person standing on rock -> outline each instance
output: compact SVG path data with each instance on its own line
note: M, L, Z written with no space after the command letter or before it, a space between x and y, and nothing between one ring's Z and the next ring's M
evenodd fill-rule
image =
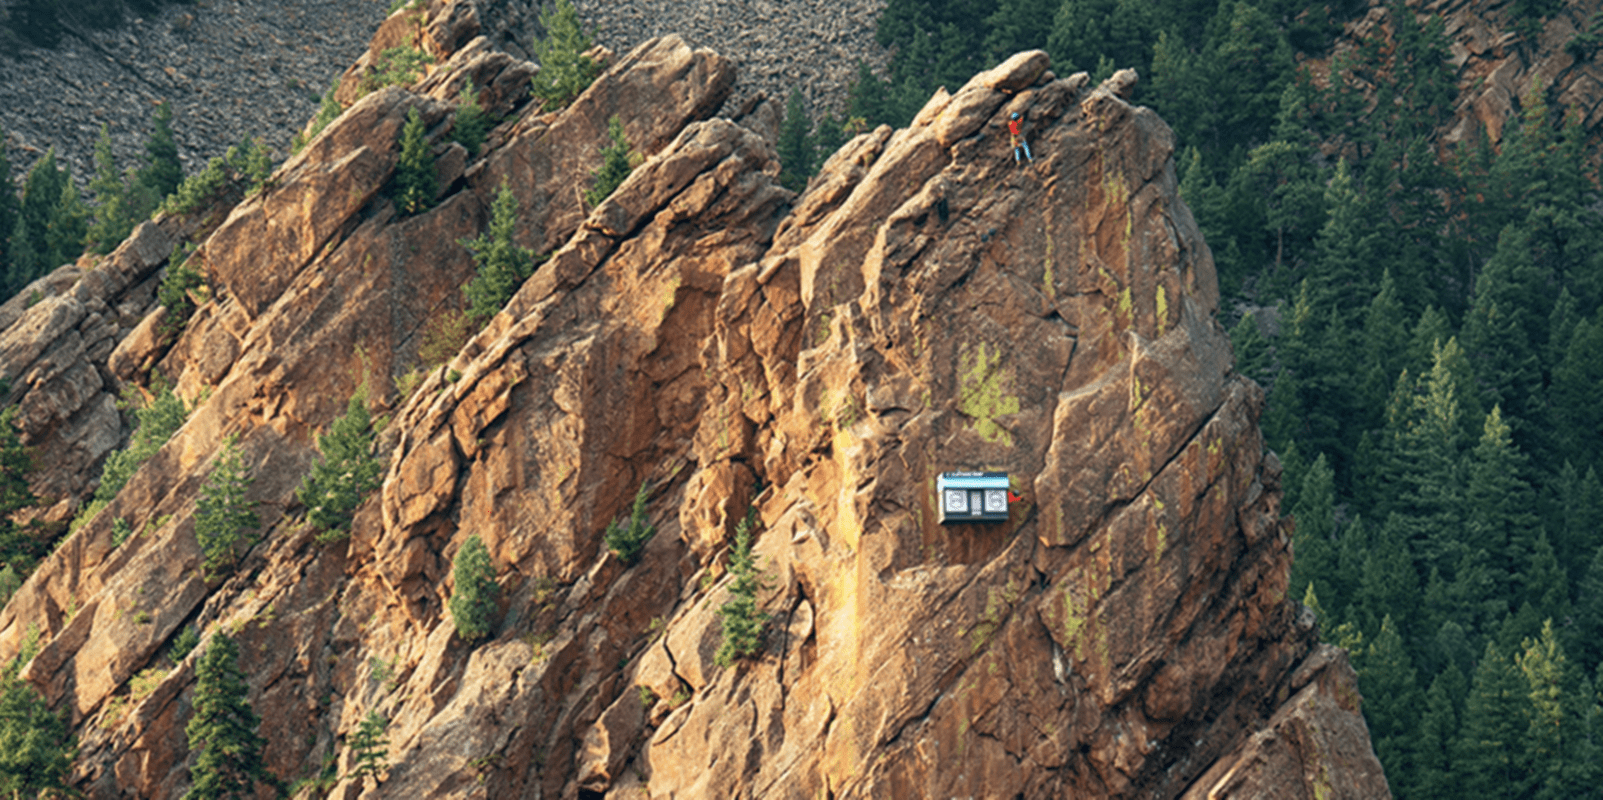
M1025 159L1033 163L1033 156L1030 151L1029 147L1022 134L1022 122L1020 113L1012 112L1008 124L1015 162L1017 164L1021 163L1020 159L1021 153Z

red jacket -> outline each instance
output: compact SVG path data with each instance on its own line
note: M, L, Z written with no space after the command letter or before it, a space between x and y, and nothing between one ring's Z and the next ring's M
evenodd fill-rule
M1011 135L1016 136L1021 135L1022 123L1022 119L1010 119L1008 123L1008 128Z

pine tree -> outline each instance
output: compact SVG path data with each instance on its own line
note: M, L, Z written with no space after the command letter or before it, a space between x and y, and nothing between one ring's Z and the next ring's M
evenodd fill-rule
M449 602L449 608L458 634L465 641L471 643L490 634L497 608L496 599L499 588L495 580L495 571L487 549L477 535L471 535L464 542L456 554L453 565L454 590Z
M470 158L477 155L485 140L490 122L478 99L479 93L470 80L460 93L453 125L453 139L466 149Z
M1376 251L1380 238L1373 221L1377 215L1366 201L1352 177L1347 160L1339 161L1326 189L1324 204L1329 211L1316 242L1316 261L1312 279L1320 306L1336 308L1343 317L1356 317L1365 300L1373 296L1375 276L1370 273L1376 262Z
M788 99L780 128L777 152L782 167L779 182L786 188L798 193L804 190L812 168L813 147L809 137L809 121L805 110L804 101L799 88L793 88Z
M1454 695L1455 688L1464 684L1466 680L1456 665L1449 664L1432 682L1426 694L1424 712L1420 719L1419 741L1414 789L1409 795L1424 800L1455 800L1459 797L1456 767L1453 757L1456 742L1460 732L1458 712Z
M610 522L605 531L603 539L605 546L625 564L631 566L637 562L645 545L655 535L656 527L649 524L646 505L649 495L647 482L642 482L634 500L630 518L627 524L621 524L616 521Z
M45 238L46 247L43 268L46 272L73 261L84 252L88 228L89 209L84 205L76 185L69 178L63 184L60 196L52 211Z
M1404 367L1404 354L1397 345L1408 338L1407 322L1391 271L1384 269L1378 289L1364 313L1362 332L1360 336L1362 355L1360 362L1362 371L1360 387L1358 393L1358 407L1366 411L1368 425L1377 426L1384 423L1383 414L1389 393L1395 384L1395 378Z
M1590 561L1594 548L1603 542L1603 484L1594 468L1588 467L1583 477L1572 463L1565 461L1553 482L1549 484L1551 493L1555 496L1549 498L1550 509L1546 526L1552 533L1552 545L1560 563L1566 566L1572 584L1577 584Z
M1410 523L1409 545L1423 562L1451 575L1463 552L1461 525L1463 511L1461 458L1460 385L1454 370L1455 361L1462 359L1456 340L1450 339L1434 351L1434 363L1414 399L1411 422L1402 437L1402 452L1413 467L1401 475L1406 488L1398 508Z
M1407 541L1408 524L1395 513L1373 536L1369 550L1364 556L1364 565L1358 588L1353 599L1357 621L1364 630L1377 630L1387 616L1399 615L1393 622L1402 634L1411 640L1414 626L1403 611L1415 608L1419 591L1418 579Z
M154 130L145 143L146 165L138 172L138 183L147 188L158 203L176 191L185 177L171 126L173 115L170 103L164 99L157 107L153 118Z
M1594 320L1580 320L1576 325L1564 359L1554 370L1549 394L1554 428L1566 432L1565 442L1561 444L1567 458L1579 467L1590 467L1597 462L1597 454L1603 451L1603 403L1597 402L1597 387L1603 384L1603 310Z
M1529 234L1511 225L1500 235L1497 250L1476 278L1474 300L1463 326L1462 343L1476 376L1484 406L1499 405L1521 425L1514 431L1522 449L1530 451L1533 441L1532 432L1523 430L1524 421L1539 418L1533 402L1537 400L1542 379L1540 358L1534 345L1543 321L1535 312L1539 302L1537 284L1542 280L1531 260Z
M1464 544L1471 549L1485 550L1497 562L1507 564L1510 570L1518 569L1534 545L1538 520L1530 510L1534 504L1534 495L1528 483L1521 477L1526 468L1526 458L1513 443L1509 426L1503 420L1500 408L1495 407L1486 417L1481 440L1469 455L1464 495L1465 513ZM1506 575L1499 590L1500 594L1506 590Z
M555 110L567 106L591 84L600 73L601 66L584 54L592 47L592 40L581 28L576 10L569 0L558 0L539 16L540 24L546 36L533 42L533 52L540 69L532 79L533 85L532 94L543 103L544 109Z
M57 796L56 791L64 793L70 791L67 779L74 753L74 743L63 720L50 711L46 702L32 686L18 677L24 659L20 656L0 672L0 795L7 797L34 797Z
M1522 766L1524 737L1528 734L1530 711L1527 685L1516 666L1493 643L1489 643L1477 667L1463 717L1463 732L1453 757L1460 779L1461 793L1480 798L1514 798L1526 777Z
M991 61L999 63L1017 52L1044 47L1046 40L1041 34L1044 21L1052 18L1060 4L1057 0L999 0L995 5L995 9L986 20L989 31L984 38L984 49Z
M255 503L244 499L252 479L244 464L236 434L225 439L212 469L202 486L196 505L194 524L195 535L205 556L203 572L208 580L218 575L224 568L231 567L238 557L236 546L246 531L259 525L259 520L253 509Z
M156 206L151 191L132 174L125 177L116 170L112 152L108 126L103 124L94 152L96 167L95 177L89 184L95 204L94 220L87 230L87 240L94 251L101 254L108 253L123 241L138 223L146 218Z
M1307 472L1292 515L1296 521L1296 530L1293 540L1294 559L1289 592L1290 596L1301 596L1315 581L1326 590L1332 603L1344 603L1348 598L1328 593L1330 586L1329 577L1336 569L1334 502L1335 497L1333 476L1324 455L1320 454Z
M477 266L476 276L462 288L469 306L466 316L481 326L502 309L533 271L534 261L532 252L514 242L518 210L517 199L504 180L492 205L492 216L488 232L473 240L464 240L460 243L471 251Z
M1595 702L1583 674L1569 663L1549 618L1544 624L1538 640L1525 640L1524 651L1515 660L1526 681L1530 706L1529 725L1525 739L1531 796L1545 800L1580 797L1594 792L1600 774L1597 743L1591 741L1588 716L1595 713Z
M33 530L16 526L11 520L13 513L39 502L27 483L34 466L32 456L22 444L15 420L19 412L19 406L10 406L0 412L0 560L12 574L12 578L20 585L21 578L31 571L32 565L47 552L48 543L35 536ZM0 381L0 393L4 392L4 383ZM0 598L0 608L5 604Z
M874 74L866 63L858 60L856 76L848 90L847 128L856 134L875 126L891 122L888 93L889 89L886 82Z
M388 740L385 735L389 721L375 709L370 711L360 724L350 743L351 759L354 766L349 776L359 783L365 783L366 776L371 776L377 781L386 766Z
M601 204L628 176L632 170L630 146L618 116L609 117L607 133L611 143L601 150L602 166L592 174L593 186L585 195L586 203L592 208Z
M1371 641L1357 665L1360 687L1367 702L1364 711L1376 752L1393 787L1411 786L1415 779L1414 751L1418 736L1418 708L1420 700L1415 669L1389 614L1383 618L1377 634Z
M718 610L723 636L721 645L714 658L719 667L729 667L736 661L756 654L762 647L762 632L769 619L768 615L759 610L756 599L757 592L765 587L765 578L758 569L751 551L751 534L756 518L754 508L737 527L735 543L730 554L729 573L731 577L730 598Z
M1516 596L1531 606L1535 617L1542 619L1568 619L1571 614L1569 585L1566 572L1559 563L1544 531L1539 527L1534 530L1534 535L1526 534L1529 544L1521 555L1520 573L1516 576L1520 591Z
M12 262L6 280L5 295L14 295L33 280L59 265L50 263L51 253L47 238L55 210L69 181L66 173L57 167L55 152L52 148L30 170L24 182L16 226L11 238Z
M438 192L436 167L426 137L426 128L417 107L413 106L408 112L407 121L403 128L400 140L400 153L395 176L395 196L398 209L405 215L415 215L431 207Z
M279 781L266 770L263 760L265 740L256 733L260 720L248 701L249 688L238 664L238 644L226 634L217 632L198 662L193 704L194 714L185 729L190 749L199 753L191 773L191 788L183 795L184 800L211 800L256 797L255 784L259 782L278 787Z
M327 433L316 436L320 459L305 477L296 493L297 499L307 507L307 522L323 532L316 538L321 544L346 539L356 509L370 493L379 487L384 464L372 453L375 433L367 402L367 392L365 382L349 399L345 413L333 421Z
M1579 582L1575 610L1575 631L1573 639L1576 645L1577 662L1583 667L1589 668L1603 664L1603 545L1599 545L1592 556Z

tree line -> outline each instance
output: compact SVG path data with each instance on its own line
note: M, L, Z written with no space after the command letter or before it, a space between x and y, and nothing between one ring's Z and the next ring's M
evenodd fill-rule
M1293 591L1317 612L1323 637L1348 647L1360 677L1364 712L1394 795L1400 798L1558 798L1595 792L1603 743L1603 421L1603 230L1596 152L1588 148L1579 110L1553 106L1549 86L1534 85L1495 141L1483 130L1452 146L1441 145L1457 92L1442 18L1393 2L1386 22L1348 52L1328 58L1335 35L1368 4L1252 0L889 0L876 35L894 53L883 75L861 66L845 107L812 124L798 94L791 97L778 150L796 189L829 152L833 129L906 124L939 85L952 89L1019 49L1046 48L1059 75L1087 69L1097 81L1126 66L1141 72L1135 101L1154 107L1179 135L1181 190L1213 252L1239 370L1268 388L1264 433L1284 464L1285 508L1295 519ZM1521 0L1508 6L1514 55L1530 59L1543 20L1562 9L1561 0ZM1603 39L1603 12L1564 48L1575 59L1594 59ZM1299 63L1299 55L1321 59L1320 73Z

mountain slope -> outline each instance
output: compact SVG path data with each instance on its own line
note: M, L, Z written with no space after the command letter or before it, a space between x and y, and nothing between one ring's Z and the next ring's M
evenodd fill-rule
M839 151L800 198L779 187L772 147L737 121L711 118L734 82L727 60L668 36L617 60L569 110L541 116L525 102L528 65L451 34L453 20L434 18L440 69L410 91L391 87L364 97L211 230L167 220L143 228L112 257L148 274L162 263L153 240L196 236L213 292L173 345L117 327L113 355L87 348L72 358L111 385L167 377L197 410L104 511L67 539L0 613L0 659L16 654L31 622L43 628L44 647L23 672L80 733L74 782L90 796L176 797L189 782L183 729L192 705L194 653L172 665L166 647L185 624L236 635L273 771L288 780L349 767L343 740L374 709L390 719L387 779L365 792L387 797L706 796L1206 796L1214 790L1282 797L1385 797L1344 655L1313 643L1311 622L1286 596L1289 532L1279 518L1279 466L1256 430L1262 391L1233 372L1210 255L1175 187L1172 132L1151 112L1126 103L1132 72L1093 88L1084 74L1056 79L1041 52L1021 54L929 104L910 129L866 132ZM518 196L520 243L551 254L498 316L406 397L394 388L474 267L458 241L476 235L503 183ZM343 544L318 546L293 491L316 457L312 442L364 381L384 414L388 473ZM201 576L192 503L224 436L239 434L264 535L229 576ZM760 521L761 607L773 616L758 658L715 667L729 534L751 506ZM471 534L488 546L502 591L499 620L488 643L464 644L450 623L451 559ZM937 525L933 484L939 471L1006 469L1023 499L1001 526ZM414 109L429 127L442 193L433 209L403 219L388 198L403 120ZM69 298L111 305L128 291L60 271L1 340L23 347ZM646 160L593 210L581 199L613 114ZM468 72L503 119L480 156L450 142L450 102ZM633 567L602 549L603 531L642 486L657 533ZM1025 114L1036 162L1015 166L1004 132L1009 112ZM15 390L24 405L65 394L47 382L26 381ZM143 533L114 547L114 518ZM116 442L115 415L90 434ZM331 788L354 797L364 785L346 778ZM44 374L36 352L17 374Z

